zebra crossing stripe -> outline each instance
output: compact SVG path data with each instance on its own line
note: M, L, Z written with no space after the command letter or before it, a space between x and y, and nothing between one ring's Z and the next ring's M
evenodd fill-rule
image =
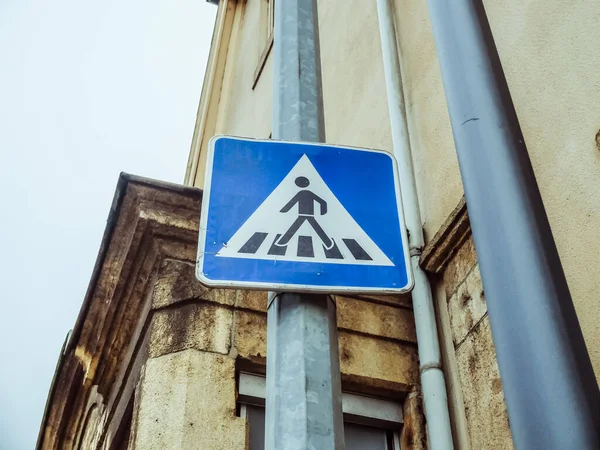
M344 258L337 245L334 238L333 242L334 242L333 248L327 249L323 246L323 248L325 255L327 259L344 259Z
M275 244L279 239L281 236L281 234L277 234L268 252L268 255L274 255L283 256L286 254L287 246L278 246Z
M242 247L239 251L241 253L255 254L268 235L268 233L255 232L252 236Z
M308 257L313 258L314 256L313 242L311 236L307 236L300 235L298 238L297 257Z
M265 242L268 234L264 232L256 232L251 237L240 249L237 253L248 254L256 254ZM311 258L315 258L315 244L312 236L299 235L297 241L298 242L296 254L298 257ZM354 259L358 261L371 261L372 259L369 255L360 245L355 239L342 239L342 241ZM267 253L271 255L285 256L289 248L289 245L281 246L276 244L282 234L277 234L273 240ZM321 243L321 246L327 259L345 259L335 240L333 246L329 249L325 248Z
M351 252L355 259L364 261L367 260L373 260L358 243L355 239L342 239L344 243L349 250Z

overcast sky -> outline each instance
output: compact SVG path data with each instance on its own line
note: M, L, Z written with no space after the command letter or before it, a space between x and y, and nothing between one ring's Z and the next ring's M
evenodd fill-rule
M0 434L0 449L17 450L34 448L50 382L65 335L74 324L90 278L120 171L179 183L183 180L217 7L202 0L0 0Z

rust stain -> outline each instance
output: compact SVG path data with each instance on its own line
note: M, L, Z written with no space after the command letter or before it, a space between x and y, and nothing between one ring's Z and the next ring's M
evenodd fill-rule
M346 361L350 359L351 358L351 354L348 348L343 348L343 349L340 356L341 356L341 360Z
M472 377L475 377L477 373L477 359L475 355L474 354L470 354L468 358L468 368L469 372Z
M492 392L495 394L499 394L502 390L502 383L500 378L495 378L492 383Z
M401 449L420 450L425 450L427 446L425 430L424 415L422 409L420 396L413 394L409 395L405 401L404 408L404 423L401 434Z
M471 300L471 296L469 292L466 291L461 294L461 302L462 306L466 306L469 302Z

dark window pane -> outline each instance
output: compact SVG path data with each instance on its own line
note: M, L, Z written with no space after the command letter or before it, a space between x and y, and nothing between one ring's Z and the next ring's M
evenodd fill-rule
M259 406L247 405L246 407L248 424L250 428L249 432L250 450L264 450L265 422L265 408Z
M351 423L345 423L344 427L346 450L387 450L387 435L385 430ZM250 450L264 450L265 420L265 408L260 406L246 405L246 412L249 425Z
M387 435L385 430L376 428L359 425L351 423L345 423L344 427L346 450L387 450Z

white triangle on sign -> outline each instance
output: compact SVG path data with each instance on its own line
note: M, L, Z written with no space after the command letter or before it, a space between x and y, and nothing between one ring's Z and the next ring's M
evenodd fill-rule
M325 183L306 155L304 154L282 181L221 249L215 256L265 260L385 266L394 266L392 262L363 230L348 212ZM286 234L291 237L284 243Z

